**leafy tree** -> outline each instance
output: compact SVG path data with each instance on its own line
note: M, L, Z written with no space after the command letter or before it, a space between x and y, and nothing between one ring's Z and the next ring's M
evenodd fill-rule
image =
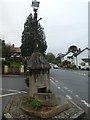
M56 62L55 55L52 53L47 53L46 58L49 63L55 63Z
M61 61L61 60L64 55L65 54L59 53L58 54L56 58L57 63L59 63L60 65Z
M61 63L61 57L59 56L56 57L56 62L59 63Z
M78 50L77 46L73 45L68 48L68 52L76 53Z
M12 48L9 44L5 44L5 41L3 39L2 44L2 58L5 58L6 60L10 60L10 58L13 53L14 52Z
M63 58L62 57L66 54L60 53L58 53L57 57Z
M67 67L71 64L70 61L66 60L62 62L62 66L65 67Z
M35 50L36 50L37 47L35 46L38 46L38 51L39 51L43 54L45 54L46 48L47 50L47 45L44 31L41 26L39 22L38 21L36 25L36 23L33 16L32 15L31 13L26 20L25 24L24 25L24 31L22 33L22 38L21 53L23 57L26 57L31 56L32 52Z

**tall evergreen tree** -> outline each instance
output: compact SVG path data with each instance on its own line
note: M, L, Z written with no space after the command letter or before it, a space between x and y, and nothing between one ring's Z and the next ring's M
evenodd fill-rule
M35 49L36 51L36 46L38 46L38 51L39 51L43 54L45 54L45 52L47 48L46 38L45 35L44 31L41 26L39 22L36 23L34 20L34 18L31 13L26 20L25 24L24 25L24 31L22 33L22 39L21 52L23 57L31 56L32 52L34 52Z
M73 45L68 48L68 52L76 53L78 50L77 46Z

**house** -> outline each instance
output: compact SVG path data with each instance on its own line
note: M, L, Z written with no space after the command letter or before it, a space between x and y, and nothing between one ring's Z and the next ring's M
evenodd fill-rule
M90 69L90 48L86 48L82 50L78 49L80 50L76 52L78 53L67 52L62 58L61 61L62 62L66 60L70 62L72 64L77 65L75 66L79 69Z
M20 58L21 56L21 51L20 47L15 47L13 43L12 48L14 52L12 56L11 54L11 58Z
M70 62L72 64L74 64L73 57L73 53L72 52L68 52L62 57L61 62L62 62L66 60Z
M82 69L90 69L90 49L88 48L86 48L84 49L78 53L73 55L73 59L74 63L77 67L77 68Z

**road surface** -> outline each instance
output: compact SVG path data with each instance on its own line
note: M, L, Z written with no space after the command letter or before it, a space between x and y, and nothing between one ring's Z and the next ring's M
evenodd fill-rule
M62 94L63 95L67 97L69 99L73 101L79 106L83 109L84 109L88 116L88 109L90 108L90 104L88 103L90 103L88 95L89 91L90 93L89 85L90 77L88 77L88 71L71 70L58 69L51 69L51 79L52 91L58 95Z
M57 69L51 69L50 71L51 75L50 73L51 88L52 90L57 96L62 95L73 101L78 105L85 110L86 113L88 113L88 108L90 108L90 105L88 99L88 93L90 90L89 88L88 90L88 86L90 79L90 75L88 78L88 71L71 70ZM2 108L4 111L4 109L12 95L21 93L22 92L27 92L28 90L28 88L25 83L25 77L15 77L11 76L13 77L3 77L2 80L2 88L0 88L1 91L2 89L2 95L0 95L0 99L2 99Z

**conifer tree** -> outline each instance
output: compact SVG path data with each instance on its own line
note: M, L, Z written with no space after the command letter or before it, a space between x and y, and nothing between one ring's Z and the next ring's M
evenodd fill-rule
M38 21L36 25L36 21L35 23L34 18L32 15L31 13L26 20L26 21L24 25L24 31L22 33L22 38L21 53L23 57L26 57L31 56L32 52L34 52L34 49L35 51L37 46L39 47L37 48L39 52L42 52L40 53L45 54L45 52L47 48L46 38L45 35L44 31L41 26L39 22Z

